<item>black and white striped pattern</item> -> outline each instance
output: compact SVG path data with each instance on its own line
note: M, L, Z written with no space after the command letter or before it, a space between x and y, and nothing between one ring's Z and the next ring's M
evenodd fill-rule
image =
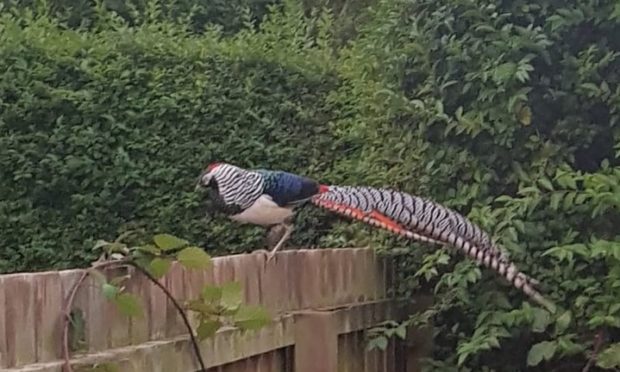
M246 209L253 205L256 201L264 193L265 181L263 175L255 171L251 171L228 164L221 164L212 170L209 174L217 184L217 190L221 202L227 206L234 206L242 210Z
M550 305L534 287L538 282L518 270L492 241L488 234L459 213L429 200L392 190L367 187L348 187L330 186L329 191L318 195L312 200L315 205L349 216L355 216L351 211L347 211L346 207L368 213L375 211L399 224L404 230L391 230L410 239L453 246L472 258L478 263L494 270L507 279L512 285L521 290L535 301L544 306ZM363 216L362 221L386 228L380 222L368 216Z

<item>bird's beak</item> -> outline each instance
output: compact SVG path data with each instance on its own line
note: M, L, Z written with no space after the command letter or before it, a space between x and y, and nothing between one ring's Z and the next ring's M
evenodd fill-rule
M204 173L201 173L199 177L197 179L194 191L197 192L202 191L204 188L201 181L202 181L202 176L203 178Z
M204 191L210 187L211 181L209 181L206 185L204 182L204 178L208 173L208 171L203 171L197 179L196 181L195 192L200 192Z

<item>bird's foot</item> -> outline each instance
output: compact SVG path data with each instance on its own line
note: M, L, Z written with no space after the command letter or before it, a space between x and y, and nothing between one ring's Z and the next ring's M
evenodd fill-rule
M257 249L259 250L255 250L250 254L257 254L262 255L267 259L270 253L268 250L264 249Z
M277 261L276 253L277 252L273 250L271 251L264 249L260 249L252 252L252 254L258 254L263 255L263 256L265 260L264 262L265 266L271 262L272 260Z
M263 256L264 259L263 264L263 269L266 269L266 267L275 256L275 252L264 249L257 249L259 250L255 250L250 254L257 254Z
M267 255L266 264L270 262L270 261L276 257L276 252L274 251L270 251L272 252L268 252Z

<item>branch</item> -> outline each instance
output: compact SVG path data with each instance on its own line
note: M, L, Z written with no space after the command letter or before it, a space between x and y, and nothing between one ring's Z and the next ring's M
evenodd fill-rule
M71 321L71 312L77 291L82 284L89 275L89 270L85 269L80 277L72 288L63 306L63 313L64 317L63 322L62 345L62 356L64 361L63 368L63 372L73 372L70 362L69 347L69 325ZM100 269L116 265L122 265L126 262L123 260L118 260L116 261L107 261L94 264L90 269Z
M593 352L589 359L587 363L582 370L582 372L588 372L593 365L601 348L603 344L603 329L599 329L595 336L594 347Z
M67 298L63 307L63 312L64 316L63 321L62 348L62 356L64 360L63 372L73 372L70 362L68 339L69 327L71 315L71 310L77 290L84 281L89 275L87 270L84 270L81 276L78 280L74 285Z
M133 261L129 261L128 264L134 267L144 275L158 287L163 291L166 296L173 304L182 318L185 325L189 333L192 345L200 366L201 368L200 372L206 372L207 370L199 348L199 343L195 336L187 315L182 307L174 297L168 290L168 289L164 286L154 277L146 270Z

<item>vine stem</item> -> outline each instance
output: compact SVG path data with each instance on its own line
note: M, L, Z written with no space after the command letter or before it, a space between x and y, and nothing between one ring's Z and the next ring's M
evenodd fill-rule
M63 372L74 372L70 362L69 341L69 325L71 322L71 312L77 291L89 275L91 270L101 269L111 267L130 266L134 268L149 279L154 284L163 291L167 298L171 301L182 318L185 325L189 333L192 345L197 359L201 369L200 372L207 372L205 364L200 351L199 344L195 336L188 317L183 308L166 287L161 284L154 276L135 262L129 259L120 259L122 260L107 261L95 263L91 268L83 271L81 275L73 286L66 299L63 308L64 319L63 323L62 342Z
M63 370L65 372L73 372L70 361L69 344L69 325L71 322L71 312L77 291L89 275L90 271L88 270L97 269L102 269L106 267L111 267L117 265L123 265L124 260L118 260L116 261L111 261L99 262L92 265L90 269L83 270L82 274L71 289L65 302L63 308L63 313L64 317L63 320L62 345L62 356L64 361Z
M601 329L596 333L595 338L593 352L587 363L582 370L582 372L588 372L593 365L600 350L603 344L603 329Z
M71 319L71 310L77 290L88 276L88 271L84 270L82 274L72 288L63 307L63 323L62 346L62 356L64 361L63 368L63 372L73 372L70 362L68 332L69 334L69 326Z
M150 273L146 270L133 261L129 261L127 264L135 268L148 278L152 282L163 291L166 296L173 304L182 318L183 321L189 333L191 342L196 356L199 364L201 368L201 372L207 372L206 366L202 357L198 341L195 336L188 317L183 308L165 286L164 286Z

